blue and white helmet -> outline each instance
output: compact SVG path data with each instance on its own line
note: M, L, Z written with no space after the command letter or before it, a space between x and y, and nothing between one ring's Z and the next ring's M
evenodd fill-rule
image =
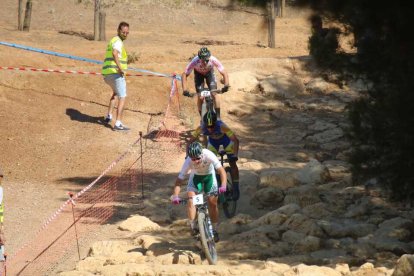
M188 148L188 152L187 152L189 157L192 158L198 158L200 157L202 153L203 147L199 142L194 142L190 144Z

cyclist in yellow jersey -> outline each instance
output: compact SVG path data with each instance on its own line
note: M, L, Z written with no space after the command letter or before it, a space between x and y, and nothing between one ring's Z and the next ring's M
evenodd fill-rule
M208 111L203 118L202 124L192 133L192 137L189 142L190 143L196 140L200 135L204 135L208 137L208 142L207 149L208 149L217 155L220 147L222 145L225 151L229 161L230 166L233 185L233 199L238 200L240 195L239 186L239 172L237 164L239 148L239 140L232 130L223 122L217 119L217 116L215 112Z

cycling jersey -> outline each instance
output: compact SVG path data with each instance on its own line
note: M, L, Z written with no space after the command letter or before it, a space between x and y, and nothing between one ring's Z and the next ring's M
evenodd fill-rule
M192 134L193 137L196 138L201 134L207 136L212 139L217 140L221 138L225 135L229 137L229 138L233 136L234 134L232 130L223 122L219 120L217 120L213 131L209 132L205 124L204 123L195 130Z
M222 166L220 162L214 153L209 150L205 149L202 150L201 158L201 162L197 163L192 161L190 157L187 157L184 163L178 176L179 179L184 180L186 173L187 175L190 171L192 175L206 175L213 174L215 173L215 169L219 169Z
M220 61L215 57L214 56L210 56L209 61L207 64L203 63L198 56L195 56L192 60L187 66L185 70L185 74L188 75L192 72L193 69L197 72L203 75L205 75L211 71L215 66L220 73L224 73L224 67Z
M202 134L208 137L208 143L207 148L214 153L218 154L219 147L222 145L228 157L230 158L234 156L234 147L233 149L234 144L230 138L235 134L225 123L218 119L213 130L213 131L209 132L205 124L204 123L195 130L192 134L193 137L196 138Z

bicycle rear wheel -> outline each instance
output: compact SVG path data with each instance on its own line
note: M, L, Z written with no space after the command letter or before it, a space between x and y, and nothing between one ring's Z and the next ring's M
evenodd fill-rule
M200 212L198 215L198 221L200 236L200 238L203 250L210 265L215 265L217 262L217 254L215 246L214 238L212 234L209 229L209 225L208 220L210 220L210 218L204 212Z
M237 208L237 201L233 200L233 188L232 179L230 171L230 167L226 167L225 170L226 170L227 178L227 190L225 194L225 200L222 205L224 213L227 218L231 218L235 215Z

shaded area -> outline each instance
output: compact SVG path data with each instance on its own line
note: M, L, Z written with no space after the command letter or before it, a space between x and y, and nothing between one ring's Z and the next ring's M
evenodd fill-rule
M191 40L187 40L182 42L185 44L194 44L206 46L217 45L221 46L226 45L240 45L242 44L232 41L227 41L211 40L197 41Z
M78 31L63 30L62 31L58 31L59 33L69 35L76 36L89 40L93 41L94 40L94 36L93 34L89 34L81 31L77 32Z
M75 109L69 108L67 108L66 111L66 115L68 115L69 116L71 120L80 122L85 123L92 123L96 124L103 125L108 128L112 128L111 127L110 125L105 123L104 121L104 117L100 116L96 117L97 116L91 116L87 114L85 114Z

